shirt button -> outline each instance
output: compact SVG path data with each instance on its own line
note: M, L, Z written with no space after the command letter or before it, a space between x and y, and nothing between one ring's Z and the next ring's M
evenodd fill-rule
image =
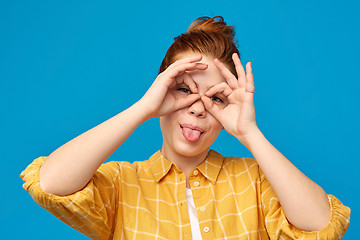
M201 211L205 211L205 207L201 207L200 209Z
M194 175L198 175L198 170L194 170L193 173Z
M204 227L204 232L207 232L205 233L209 232L209 228L208 227Z
M199 182L195 181L197 182L194 182L194 185L197 187L200 185Z

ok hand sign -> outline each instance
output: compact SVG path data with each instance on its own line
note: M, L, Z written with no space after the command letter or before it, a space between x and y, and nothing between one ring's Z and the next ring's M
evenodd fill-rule
M177 97L171 89L178 85L185 84L190 87L191 92L197 92L195 83L188 78L179 76L185 75L187 71L202 70L207 69L208 65L203 63L198 62L203 58L200 54L198 55L189 57L181 59L176 61L172 64L164 71L160 73L146 93L140 101L144 103L146 107L145 108L148 113L149 118L167 115L172 112L190 105L201 97L197 94L190 94L185 97Z
M209 89L201 98L207 111L215 117L220 122L227 132L240 139L255 130L257 130L254 102L254 94L255 90L253 77L251 63L246 64L246 74L238 55L235 52L232 57L234 62L237 74L237 79L226 66L217 59L214 60L214 64L219 70L226 81L218 84ZM227 98L229 104L223 108L219 107L210 100L210 97L219 93L224 94Z

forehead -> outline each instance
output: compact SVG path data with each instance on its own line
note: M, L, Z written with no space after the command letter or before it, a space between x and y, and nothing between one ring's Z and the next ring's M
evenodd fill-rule
M191 76L192 80L193 79L197 86L201 88L206 87L204 88L209 88L217 84L225 81L225 80L221 73L214 64L213 59L214 61L214 58L204 55L201 61L200 62L208 65L208 68L205 70L198 70L186 72ZM189 57L193 55L198 55L195 53L186 53L188 54L183 54L178 58L180 59L185 57Z

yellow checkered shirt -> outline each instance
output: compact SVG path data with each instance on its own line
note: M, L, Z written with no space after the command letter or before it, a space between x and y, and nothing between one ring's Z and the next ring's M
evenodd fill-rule
M23 186L30 194L37 203L61 220L82 233L93 239L192 239L191 232L191 226L189 218L185 193L186 189L186 178L184 173L173 163L168 160L158 151L146 161L130 163L113 161L102 164L96 172L91 180L82 190L67 196L59 196L43 192L39 185L39 170L46 157L39 157L21 173L21 177L25 182ZM342 204L339 200L332 195L328 195L331 208L331 216L328 225L320 231L306 232L296 228L288 222L273 190L254 159L248 158L226 157L210 149L208 156L204 162L191 172L189 179L201 231L202 239L341 239L348 227L350 219L350 209Z

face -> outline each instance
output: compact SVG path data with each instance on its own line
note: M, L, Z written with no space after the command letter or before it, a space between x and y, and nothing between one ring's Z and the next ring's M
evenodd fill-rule
M160 123L163 136L163 151L167 152L171 151L175 154L188 157L200 155L208 152L210 146L215 140L223 128L221 124L205 109L203 102L199 99L191 105L182 109L178 110L160 118ZM213 63L213 58L203 56L201 62L208 64L208 68L203 71L196 71L188 72L180 77L187 77L192 79L196 85L197 89L197 94L203 95L213 86L225 81L219 70L218 70ZM186 84L182 83L169 90L177 98L185 97L189 94L193 93ZM210 97L210 99L221 108L223 108L228 104L226 97L220 93ZM181 55L181 58L190 56L193 54L191 53Z

